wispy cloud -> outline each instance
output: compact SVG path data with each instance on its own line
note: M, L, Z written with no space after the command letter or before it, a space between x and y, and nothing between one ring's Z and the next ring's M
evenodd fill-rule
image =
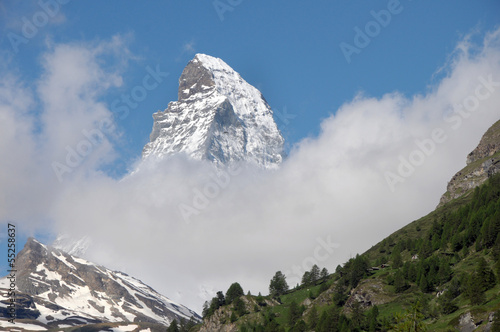
M64 189L54 182L55 176L51 166L54 161L65 160L68 156L68 147L75 146L84 136L83 130L93 128L97 122L103 118L112 118L110 111L99 99L107 89L122 84L122 79L115 63L124 63L123 57L127 55L126 45L117 37L108 41L92 43L53 45L41 59L43 74L37 82L28 84L19 81L6 67L2 68L2 79L0 83L0 98L2 125L6 127L0 133L1 148L0 155L5 156L0 163L2 174L0 187L10 189L1 193L7 196L2 202L0 212L0 220L17 219L28 221L26 229L42 224L28 222L46 220L44 216L60 190ZM84 165L72 174L74 179L85 177L113 158L113 148L109 140L104 139ZM115 54L113 66L104 69L101 56ZM26 210L25 205L31 206Z
M192 54L196 52L195 48L195 44L192 40L191 42L188 42L183 45L183 53L185 53Z
M177 62L184 61L186 56L192 57L191 56L196 53L196 50L195 43L192 39L191 41L186 42L182 45L179 56L176 59Z

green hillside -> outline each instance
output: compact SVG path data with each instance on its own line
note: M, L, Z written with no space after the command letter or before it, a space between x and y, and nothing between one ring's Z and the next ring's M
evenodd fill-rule
M335 273L328 274L317 267L305 273L302 285L290 290L280 282L280 272L272 279L269 296L242 295L243 290L234 297L233 290L228 290L226 297L222 292L204 307L204 324L194 327L192 331L383 331L473 331L500 331L500 314L494 315L500 308L500 175L496 175L468 195L447 203L426 216L409 224L388 237L363 254L355 257L336 269Z

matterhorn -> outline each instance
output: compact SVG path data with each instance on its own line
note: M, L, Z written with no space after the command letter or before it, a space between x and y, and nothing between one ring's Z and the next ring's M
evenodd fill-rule
M236 162L246 162L266 169L275 168L282 162L284 154L283 150L284 140L273 118L273 112L259 90L248 83L235 71L221 59L198 53L185 67L179 80L178 101L170 102L167 109L153 114L154 123L149 142L145 146L142 153L143 159L153 158L162 158L176 154L184 154L194 159L210 161L217 165L230 165Z

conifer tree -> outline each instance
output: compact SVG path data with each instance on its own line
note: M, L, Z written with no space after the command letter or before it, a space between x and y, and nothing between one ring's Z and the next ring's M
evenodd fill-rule
M363 310L360 303L358 301L354 301L353 305L352 306L352 316L351 320L354 328L357 330L362 330L364 326L365 322L365 318Z
M300 310L298 305L295 300L293 300L290 305L289 314L289 324L290 326L294 326L300 317Z
M174 319L170 325L167 329L167 332L180 332L179 329L177 321Z
M318 281L320 277L320 271L319 267L315 264L314 264L311 269L310 273L310 277L311 283L314 283Z
M478 305L484 303L485 299L485 295L481 283L477 281L479 278L476 271L470 275L468 276L465 287L465 292L464 290L465 296L471 301L469 302L473 305Z
M372 309L368 312L367 316L368 324L368 330L369 332L373 332L377 331L379 323L378 325L378 322L379 310L377 306L378 305L374 305Z
M430 287L427 278L425 274L422 274L421 278L420 279L419 286L422 292L428 292L430 291Z
M494 286L496 282L494 273L493 272L488 265L487 261L482 257L478 260L478 265L476 271L477 271L478 281L481 285L481 287L482 291L486 291L490 289Z
M309 271L305 271L301 281L302 285L307 285L311 283L311 275Z
M393 268L397 269L403 266L403 262L399 248L399 246L396 246L393 252L392 257Z
M244 292L242 288L239 283L236 282L232 284L231 285L228 290L227 290L225 299L227 304L230 304L237 298L244 295Z
M318 311L315 305L313 305L310 311L308 319L309 324L308 325L310 330L314 330L316 327L318 323L319 316Z
M322 279L326 279L328 277L329 273L327 269L325 268L323 268L320 273L320 278Z
M394 285L396 293L400 293L407 289L407 285L406 281L403 276L403 274L402 272L398 270L395 275L394 280Z
M270 295L274 297L279 296L285 293L288 289L289 288L286 279L285 275L280 271L277 271L273 278L271 279L269 289Z

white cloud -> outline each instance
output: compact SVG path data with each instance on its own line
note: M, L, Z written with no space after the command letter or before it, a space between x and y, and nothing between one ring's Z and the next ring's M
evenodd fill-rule
M2 192L4 196L0 211L0 220L16 219L27 220L26 228L35 229L42 229L51 208L61 190L66 190L54 172L54 163L67 164L69 149L86 151L83 142L89 139L85 132L98 143L91 146L92 151L74 167L68 167L61 177L69 182L92 173L115 155L108 138L116 134L111 127L102 137L96 134L95 130L104 119L112 119L110 110L99 99L108 88L122 84L119 69L107 70L102 67L101 56L111 54L121 54L115 57L117 63L123 63L123 58L128 54L125 45L118 36L108 41L91 44L52 45L42 59L43 73L39 81L31 85L21 83L7 70L8 66L2 67L3 78L0 83L0 113L2 129L0 133L1 151L0 171L1 175L0 187L9 189Z
M72 233L78 236L91 235L94 245L87 254L89 259L136 276L171 298L200 311L204 296L215 290L225 290L236 280L247 290L266 293L270 278L277 270L288 271L289 279L293 279L293 266L298 266L311 257L321 258L318 264L331 270L351 256L363 251L403 225L429 212L435 207L451 176L465 164L465 155L476 146L485 130L497 120L500 101L500 86L495 86L489 97L481 99L475 111L458 114L453 106L470 100L483 80L500 81L500 30L487 36L483 46L461 44L447 66L447 75L427 93L407 98L394 91L378 99L360 95L344 105L332 116L322 122L320 136L297 143L280 170L268 173L246 167L231 179L188 224L179 213L179 204L193 205L196 190L203 191L209 183L214 183L211 166L177 157L155 164L140 164L139 170L119 181L98 173L66 182L54 195L44 216L55 221L55 230ZM58 46L43 59L47 74L40 81L38 92L45 104L44 131L53 156L63 155L65 146L77 143L82 125L90 125L109 111L98 102L98 96L110 86L119 84L119 76L108 75L92 60L96 56L87 50ZM407 159L420 149L416 141L427 143L436 127L445 137L433 149L404 181L396 183L392 192L385 178L386 172L397 174L401 158ZM323 242L338 243L327 257L317 255ZM0 163L17 178L25 176L29 179L38 178ZM28 138L23 159L30 160L32 142ZM85 165L86 170L93 170L99 163ZM66 69L75 73L70 79L65 76ZM29 137L29 128L21 129ZM110 146L97 153L107 153ZM67 105L76 106L68 111Z

